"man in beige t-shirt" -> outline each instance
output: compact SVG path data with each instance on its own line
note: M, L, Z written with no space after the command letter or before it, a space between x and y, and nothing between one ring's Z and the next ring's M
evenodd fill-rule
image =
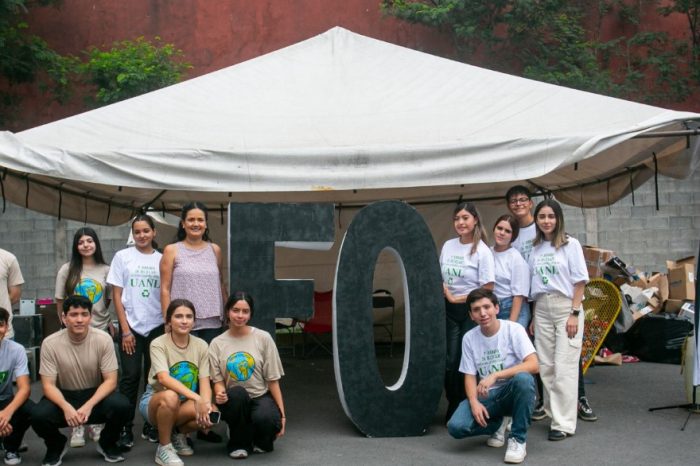
M63 302L63 320L66 328L47 337L41 345L40 373L44 395L32 412L32 427L39 436L44 439L47 449L42 465L59 465L66 451L67 438L58 431L60 427L105 423L106 427L102 432L96 449L109 462L117 462L125 460L116 444L121 430L127 420L130 407L129 402L123 394L116 392L118 364L112 340L109 334L90 325L92 305L91 300L82 296L72 295Z
M9 311L10 316L6 338L11 339L15 336L11 322L12 320L12 305L16 304L20 301L22 285L24 281L17 259L13 254L3 249L0 249L0 307Z

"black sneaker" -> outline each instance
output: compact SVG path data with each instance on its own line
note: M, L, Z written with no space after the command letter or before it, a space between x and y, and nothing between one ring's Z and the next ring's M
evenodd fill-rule
M200 440L212 443L221 443L223 440L221 436L214 431L210 430L209 432L205 433L201 431L197 431L196 438Z
M102 445L102 442L98 442L96 448L98 453L101 454L106 462L113 463L121 462L125 460L124 456L121 455L121 452L118 447L114 446L109 447Z
M134 443L134 438L133 433L131 428L124 427L120 433L119 439L117 440L116 445L121 451L129 451L133 447Z
M545 419L547 416L542 402L538 402L534 409L532 413L531 418L533 421L537 421Z
M146 422L143 427L141 438L151 443L158 443L158 432L156 428L152 425L150 423Z
M60 439L56 444L51 446L47 446L47 450L43 460L42 461L42 466L58 466L62 463L62 459L66 453L68 449L67 441L67 437L61 434Z
M597 421L597 417L593 411L586 397L580 397L578 403L578 416L580 420L591 422Z

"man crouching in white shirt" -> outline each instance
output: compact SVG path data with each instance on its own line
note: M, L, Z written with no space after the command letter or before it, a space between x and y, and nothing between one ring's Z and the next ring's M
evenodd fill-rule
M449 421L447 427L451 436L458 439L479 435L489 435L488 446L501 447L505 442L505 433L509 423L503 417L512 417L507 449L504 459L505 463L521 463L526 455L526 438L535 402L535 385L533 376L539 369L536 352L523 327L517 323L498 319L498 300L493 292L480 287L469 294L466 301L471 317L478 325L464 336L462 343L462 353L459 371L465 374L465 386L467 397L459 406Z

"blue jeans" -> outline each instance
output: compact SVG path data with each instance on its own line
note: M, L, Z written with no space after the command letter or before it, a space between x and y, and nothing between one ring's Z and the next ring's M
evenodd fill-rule
M529 304L527 300L523 300L517 322L527 330L531 319L531 312ZM513 298L509 297L501 300L499 300L499 312L497 316L498 319L509 320L512 308Z
M527 431L531 422L531 417L535 402L535 384L532 375L526 372L522 372L517 374L502 386L498 388L490 390L487 398L479 400L489 413L489 420L485 427L480 426L475 420L468 400L463 400L447 424L448 431L451 436L458 439L480 435L491 435L500 427L504 416L512 416L512 423L510 437L521 443L526 443Z

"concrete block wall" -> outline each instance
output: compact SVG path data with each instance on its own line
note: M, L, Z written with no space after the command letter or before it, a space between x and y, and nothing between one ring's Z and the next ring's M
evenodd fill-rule
M565 212L567 224L567 230L589 244L612 250L625 262L643 271L666 271L666 259L672 260L697 254L700 237L700 172L697 172L685 181L659 176L659 210L656 210L656 198L653 179L635 190L633 203L631 194L609 207L592 209L592 222L596 224L596 237L587 238L577 233L586 230L586 219L581 209L566 207ZM573 229L572 224L580 226L582 230Z

